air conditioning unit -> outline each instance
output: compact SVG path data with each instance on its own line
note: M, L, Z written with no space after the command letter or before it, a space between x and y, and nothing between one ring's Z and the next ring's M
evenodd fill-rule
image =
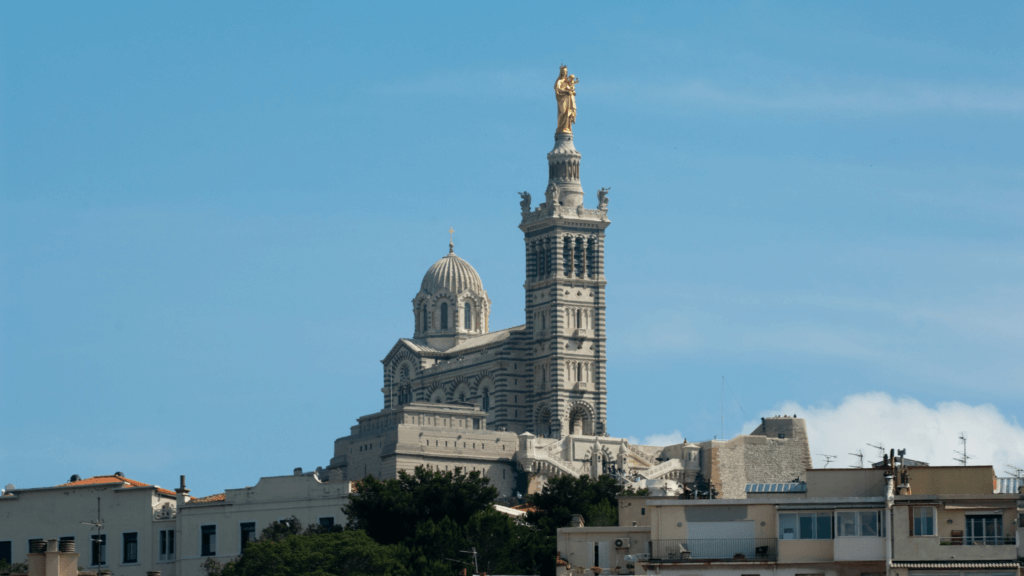
M615 548L630 548L630 540L627 538L617 538L614 542Z

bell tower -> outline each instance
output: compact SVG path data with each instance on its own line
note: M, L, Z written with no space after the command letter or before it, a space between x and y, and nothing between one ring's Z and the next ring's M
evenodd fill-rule
M572 132L560 131L555 133L555 146L547 156L549 178L544 202L531 210L529 193L523 192L521 229L525 235L526 263L525 293L526 331L530 349L528 367L532 382L531 403L531 432L548 437L562 438L568 435L603 435L606 431L606 390L604 236L610 222L607 216L607 189L599 190L597 207L589 210L583 206L584 194L580 179L580 153L574 148Z

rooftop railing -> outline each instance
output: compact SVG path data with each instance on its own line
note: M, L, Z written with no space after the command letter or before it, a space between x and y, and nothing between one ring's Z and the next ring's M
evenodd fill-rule
M719 561L727 562L762 561L775 561L778 557L777 538L719 538L713 539L658 540L652 542L651 562L693 562Z

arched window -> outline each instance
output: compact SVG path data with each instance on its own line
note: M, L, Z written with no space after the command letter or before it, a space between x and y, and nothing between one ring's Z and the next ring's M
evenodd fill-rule
M581 323L582 313L581 309L577 309L576 312L576 328L578 329L582 329L583 327Z
M482 411L489 411L490 405L490 401L489 390L485 388L482 394Z
M442 302L440 309L440 330L448 330L448 305L446 302Z
M427 311L427 307L425 304L422 306L421 317L421 332L426 332L428 328L427 323L428 316Z
M464 306L464 329L468 330L472 329L471 304L467 302Z
M410 375L410 370L408 365L403 365L400 371L402 381L403 380L408 380Z

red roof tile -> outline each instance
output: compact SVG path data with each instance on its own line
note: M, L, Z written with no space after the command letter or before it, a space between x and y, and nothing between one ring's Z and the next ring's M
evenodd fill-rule
M71 486L81 486L107 484L119 483L126 484L133 487L151 487L152 485L141 482L120 476L112 475L103 475L79 480L59 485L60 487ZM176 496L173 491L162 488L156 488L159 493L170 496Z
M221 493L205 497L197 498L191 498L188 503L193 504L201 504L208 503L226 501L226 493Z

